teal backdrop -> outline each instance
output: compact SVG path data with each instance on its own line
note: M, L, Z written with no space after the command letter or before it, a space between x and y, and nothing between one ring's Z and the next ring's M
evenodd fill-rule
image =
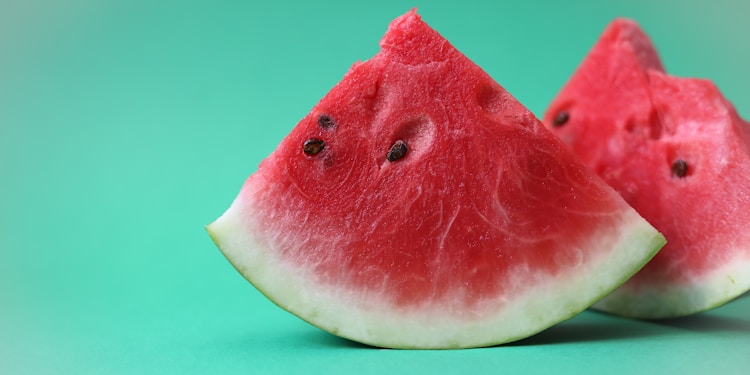
M636 19L654 40L669 71L676 75L712 78L745 117L750 116L750 3L735 1L418 1L285 1L1 0L0 15L0 374L73 374L462 373L572 373L746 374L750 364L750 299L746 296L713 311L688 318L653 322L628 320L589 311L528 339L494 348L452 351L400 351L369 348L326 334L276 307L245 282L216 249L203 229L229 205L245 179L309 109L340 79L353 62L372 57L389 22L416 5L423 18L539 116L609 22L620 15Z

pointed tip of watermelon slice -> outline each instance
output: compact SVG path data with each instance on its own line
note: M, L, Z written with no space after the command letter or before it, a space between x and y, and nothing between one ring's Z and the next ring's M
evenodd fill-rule
M657 51L648 35L644 32L636 21L626 18L615 18L608 26L602 34L599 40L592 50L592 52L599 51L605 55L618 54L627 55L644 71L652 70L664 71L664 67ZM614 58L610 61L616 61Z
M591 49L543 114L543 122L550 128L554 129L556 135L573 148L575 152L585 160L602 159L602 145L600 139L613 139L615 127L630 127L634 131L655 135L659 133L658 125L651 116L653 105L649 93L649 81L653 72L664 72L664 68L657 52L650 39L635 21L627 18L617 18L607 26ZM591 122L595 123L598 117L615 117L628 119L614 126L598 126L585 129L579 126L569 126L565 123ZM590 164L589 168L601 173L601 164ZM612 95L613 90L617 90L618 95ZM616 141L607 144L617 146Z
M415 7L405 14L393 20L390 24L387 31L380 41L381 53L389 60L410 65L421 64L447 60L454 52L455 48L435 30L425 23L417 12Z

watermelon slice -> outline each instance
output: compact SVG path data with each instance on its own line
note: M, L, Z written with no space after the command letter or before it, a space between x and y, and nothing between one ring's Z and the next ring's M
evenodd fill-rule
M632 277L663 244L663 237L605 183L585 167L544 125L483 71L427 25L413 10L393 21L381 42L381 51L367 62L356 63L337 85L312 109L245 183L231 207L207 229L219 248L242 275L276 304L312 324L334 334L374 346L400 348L458 348L494 345L526 337L578 313Z
M750 127L710 81L674 77L666 74L658 55L651 42L635 22L627 19L617 19L609 25L588 55L548 108L543 119L587 164L612 186L640 213L666 236L668 243L652 261L625 285L594 307L628 317L659 318L689 315L721 305L750 289L750 174Z

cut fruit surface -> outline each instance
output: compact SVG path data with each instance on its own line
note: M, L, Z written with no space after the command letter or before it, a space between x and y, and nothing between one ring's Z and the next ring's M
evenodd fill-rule
M621 315L643 318L662 318L689 315L721 305L750 289L750 176L745 172L750 166L750 125L739 117L735 109L709 80L676 77L666 74L653 44L634 21L619 18L608 27L545 113L544 122L580 156L582 160L612 186L642 215L666 236L668 243L650 263L627 283L594 307Z
M310 111L246 182L229 209L207 228L214 241L239 272L276 304L312 324L337 335L371 345L398 348L460 348L493 345L524 338L576 314L616 288L639 269L663 246L663 237L605 183L582 164L574 154L510 94L411 11L393 21L381 42L381 51L370 60L355 64L337 85Z

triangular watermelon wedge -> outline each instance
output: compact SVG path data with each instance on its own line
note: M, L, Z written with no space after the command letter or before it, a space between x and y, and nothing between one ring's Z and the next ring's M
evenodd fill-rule
M461 348L493 345L524 338L580 312L627 280L661 248L664 238L623 201L619 195L588 169L521 104L412 11L394 20L381 42L382 50L369 61L355 64L339 83L312 109L245 183L229 210L207 228L215 242L240 273L279 306L330 333L375 346L399 348Z
M544 120L586 163L610 184L640 213L667 237L668 244L648 265L621 288L595 306L599 309L626 316L642 318L663 318L689 315L710 309L731 300L750 289L750 173L750 124L740 118L735 109L709 80L676 77L666 74L656 51L648 37L633 20L617 19L611 23L545 113Z

